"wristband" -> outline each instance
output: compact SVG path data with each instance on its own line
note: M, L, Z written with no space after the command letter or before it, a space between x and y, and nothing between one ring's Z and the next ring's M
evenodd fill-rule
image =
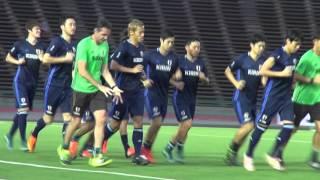
M110 88L113 89L118 85L115 85Z

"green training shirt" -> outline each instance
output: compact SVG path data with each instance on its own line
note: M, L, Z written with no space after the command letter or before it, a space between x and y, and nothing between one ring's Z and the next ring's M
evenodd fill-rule
M107 42L104 42L100 44L96 44L96 43L92 38L91 36L90 36L83 39L78 43L77 48L75 66L74 70L74 74L71 87L72 86L73 90L78 91L76 92L91 93L99 91L96 87L83 77L79 74L78 68L77 65L79 61L87 62L86 63L86 68L88 72L92 77L92 78L101 83L102 66L108 64L108 62L109 46Z
M309 105L313 105L317 103L320 103L320 85L312 84L297 82L295 86L294 92L293 95L293 101L300 104ZM313 78L317 75L320 75L320 56L318 56L313 50L309 50L305 53L304 53L299 62L295 70L297 73L308 78Z

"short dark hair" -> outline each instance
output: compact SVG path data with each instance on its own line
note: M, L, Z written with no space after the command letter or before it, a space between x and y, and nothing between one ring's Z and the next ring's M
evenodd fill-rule
M266 42L266 40L265 36L261 33L255 33L251 35L250 40L249 38L250 43L255 44L259 42Z
M112 26L111 22L104 18L99 18L96 24L95 28L99 29L104 27L105 28L112 29Z
M31 19L33 20L28 20L25 26L26 31L31 30L32 30L33 27L37 26L41 27L41 25L39 21L37 20Z
M161 31L160 38L164 40L168 38L170 38L175 37L174 33L170 30L168 29L164 29L166 30Z
M291 41L299 41L299 42L303 41L303 35L301 31L299 30L288 30L286 35L285 38L285 39L289 39Z
M193 38L189 38L186 42L187 47L188 46L193 42L199 42L201 41L197 38L191 37Z
M66 23L67 19L72 19L76 20L75 16L71 15L64 15L60 17L59 21L59 25L64 25Z

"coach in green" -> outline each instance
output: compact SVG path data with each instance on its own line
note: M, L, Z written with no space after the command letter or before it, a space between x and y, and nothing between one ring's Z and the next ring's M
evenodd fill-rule
M309 164L312 168L320 169L320 163L318 157L320 150L320 33L317 33L313 38L313 48L304 53L299 62L296 68L295 73L295 78L297 81L294 91L293 97L295 118L295 126L298 128L302 119L309 113L311 117L311 119L315 120L316 128L312 143L312 151L311 158Z
M73 115L72 120L67 129L63 144L57 149L61 162L64 164L70 164L73 156L69 151L69 145L72 135L80 124L81 118L84 112L88 109L93 113L95 119L94 138L94 147L93 158L90 158L89 165L95 167L104 166L112 162L111 159L105 158L102 156L101 149L104 133L104 125L107 118L107 97L113 95L115 102L122 101L120 94L122 92L116 85L108 69L108 60L109 48L107 40L111 32L111 25L106 19L100 19L94 29L94 33L92 35L85 38L80 41L77 47L76 59L72 84L73 94ZM110 87L102 85L100 77L102 75Z

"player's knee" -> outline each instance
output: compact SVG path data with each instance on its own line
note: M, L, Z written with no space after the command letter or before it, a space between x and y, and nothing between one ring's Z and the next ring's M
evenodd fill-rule
M152 126L158 128L160 128L162 124L161 117L160 116L155 118L154 118L151 123Z
M94 112L94 115L96 123L98 122L101 123L105 123L107 118L107 112L104 110L98 110Z
M190 129L192 126L192 121L190 118L189 120L183 121L182 124L183 128L186 129Z
M133 124L134 128L141 128L143 124L142 121L133 121Z
M63 113L62 115L64 123L65 122L70 122L72 118L72 117L71 113Z
M93 129L95 124L93 121L89 121L91 122L87 122L88 129Z
M116 130L118 130L120 127L121 122L120 121L112 120L111 122L107 124L113 131Z
M43 118L44 122L47 124L49 124L53 122L53 116L52 116L45 114L44 113Z

